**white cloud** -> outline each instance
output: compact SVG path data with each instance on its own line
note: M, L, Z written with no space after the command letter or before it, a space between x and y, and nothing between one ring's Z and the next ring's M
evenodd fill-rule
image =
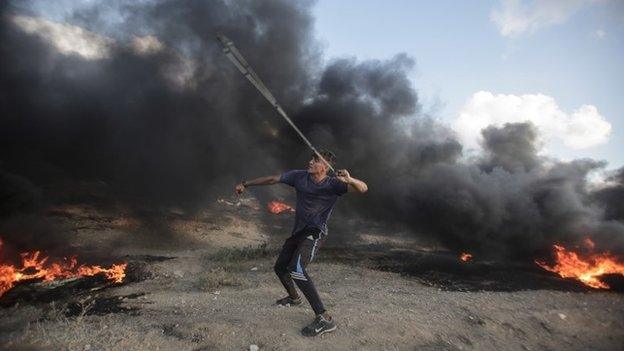
M77 26L61 23L51 21L41 17L19 16L12 16L13 22L21 29L27 33L37 35L48 41L60 52L64 54L77 54L86 59L100 59L109 57L112 46L116 44L114 39L100 35ZM138 54L145 55L155 54L165 49L164 44L155 36L148 35L146 36L133 36L129 46Z
M147 55L157 53L164 49L164 45L158 38L154 36L149 35L147 36L133 36L132 42L131 44L136 53Z
M603 30L601 29L599 29L594 32L594 36L599 39L603 39L606 35L606 32Z
M583 149L606 143L611 133L611 124L600 114L594 105L583 105L571 113L566 113L560 109L554 98L541 94L511 95L495 94L485 91L479 91L472 96L463 107L458 117L453 123L453 128L467 148L479 149L482 139L481 130L490 125L501 126L507 123L519 123L530 121L538 128L541 144L549 148L548 143L559 141L569 148L574 149Z
M583 6L597 0L535 0L530 2L519 0L501 0L500 7L492 10L490 14L490 19L499 27L501 35L512 37L521 35L527 33L531 34L541 28L564 23Z
M162 66L161 72L171 83L180 88L191 88L195 86L194 77L196 68L196 63L164 45L157 37L149 35L145 36L133 36L129 43L119 43L113 39L87 30L77 26L51 21L42 17L22 16L12 16L13 23L22 30L27 33L39 36L51 44L61 53L65 55L78 55L87 60L93 60L109 58L114 47L118 45L128 45L135 53L146 56L156 54L166 50L170 51L177 60L173 60Z
M24 31L31 34L36 34L50 42L58 51L64 54L77 54L86 59L100 59L109 57L111 47L115 42L111 39L97 34L76 26L54 22L48 20L40 17L13 16L12 19L15 24Z

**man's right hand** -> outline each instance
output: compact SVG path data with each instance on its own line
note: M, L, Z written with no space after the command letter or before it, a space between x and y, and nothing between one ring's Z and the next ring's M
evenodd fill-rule
M235 192L240 195L241 194L243 193L246 187L244 187L246 186L242 184L244 183L241 183L237 184L235 188Z
M279 183L280 179L280 175L275 175L273 176L267 176L254 179L248 181L244 181L236 185L235 192L239 195L243 193L246 187L253 186L269 185Z

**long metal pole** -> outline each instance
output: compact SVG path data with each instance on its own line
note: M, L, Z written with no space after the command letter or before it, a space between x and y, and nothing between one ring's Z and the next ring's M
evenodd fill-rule
M228 58L238 69L257 89L271 104L276 110L297 133L314 153L319 158L328 166L331 171L335 173L335 171L331 164L322 156L312 144L292 121L278 103L276 99L253 70L234 45L233 42L223 35L218 35L216 39L221 43L223 51Z

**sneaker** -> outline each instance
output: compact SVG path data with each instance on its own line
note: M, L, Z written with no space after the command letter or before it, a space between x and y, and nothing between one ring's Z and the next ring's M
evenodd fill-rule
M321 335L328 332L332 332L338 328L331 318L327 319L322 315L318 315L312 323L304 328L303 328L301 332L303 336L311 337Z
M286 297L278 300L276 302L277 305L288 306L294 306L299 305L302 303L302 299L300 297L295 299L294 299L289 296Z

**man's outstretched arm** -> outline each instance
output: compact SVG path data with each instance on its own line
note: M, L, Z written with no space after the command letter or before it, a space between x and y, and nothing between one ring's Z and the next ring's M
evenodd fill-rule
M236 185L235 190L237 194L241 194L245 188L250 186L269 185L279 183L280 179L280 175L274 175L262 177L247 181L244 181Z

